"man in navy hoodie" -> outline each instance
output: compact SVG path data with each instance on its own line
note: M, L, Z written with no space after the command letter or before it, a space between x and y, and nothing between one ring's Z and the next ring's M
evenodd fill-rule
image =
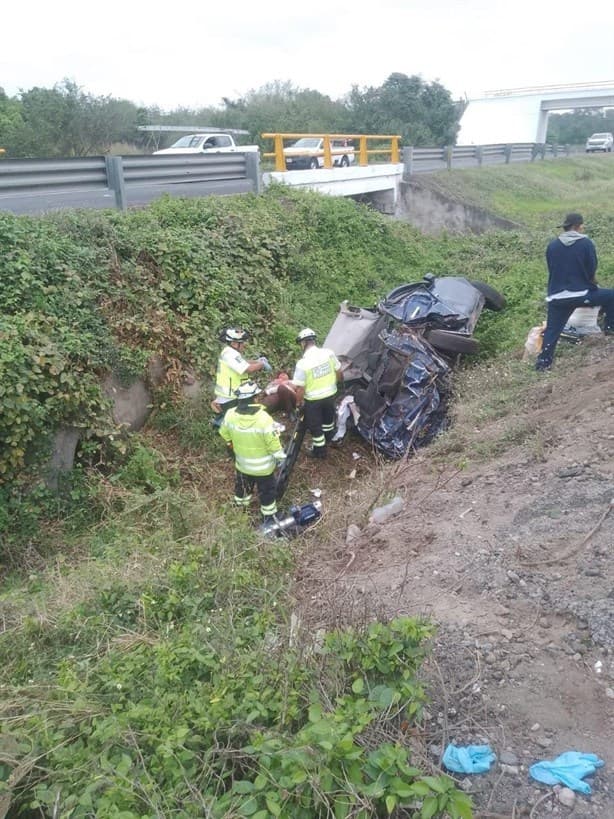
M595 279L598 261L594 244L584 233L583 216L578 213L570 213L565 218L562 227L564 232L560 236L549 243L546 252L546 259L549 272L547 302L547 321L543 336L542 350L536 361L536 369L540 371L547 370L551 367L557 342L570 316L576 308L587 306L604 308L605 316L604 332L608 335L614 335L614 289L599 288Z

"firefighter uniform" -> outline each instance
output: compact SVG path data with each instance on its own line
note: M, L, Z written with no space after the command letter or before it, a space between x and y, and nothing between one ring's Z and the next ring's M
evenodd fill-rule
M337 393L337 373L341 368L341 364L332 350L317 347L314 343L306 348L296 366L292 382L304 388L305 423L312 437L314 457L326 457L326 443L334 436L335 422L335 400Z
M257 404L249 404L239 399L238 407L229 409L224 416L220 429L220 435L232 447L235 459L236 475L234 500L239 507L248 508L251 502L254 485L258 488L261 513L266 520L277 513L276 496L276 483L274 475L276 467L284 461L285 455L273 420L263 407Z

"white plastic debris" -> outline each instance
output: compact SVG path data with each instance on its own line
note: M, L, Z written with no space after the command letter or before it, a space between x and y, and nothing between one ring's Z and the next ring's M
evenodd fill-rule
M349 524L346 534L346 544L350 545L349 544L361 537L362 532L360 528L355 524Z
M384 506L374 509L369 518L369 523L375 524L379 524L383 523L392 517L400 513L403 509L404 505L403 500L400 496L396 496L392 501Z
M360 418L360 412L354 401L354 396L349 395L343 398L337 410L337 430L332 440L335 442L341 441L345 436L347 429L347 425L350 415L352 416L355 426Z

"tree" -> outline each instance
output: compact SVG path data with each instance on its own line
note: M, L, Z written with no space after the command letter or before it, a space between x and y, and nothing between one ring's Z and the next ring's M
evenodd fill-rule
M427 83L416 75L410 76L400 73L392 73L382 86L360 89L354 85L347 99L351 128L357 132L401 135L404 145L442 145L454 143L458 127L458 110L449 93L439 82Z
M3 88L0 87L0 147L6 149L12 141L12 136L16 129L20 127L22 123L21 105L18 99L8 97ZM11 155L9 150L7 155Z
M70 80L65 80L50 89L36 87L20 93L20 120L10 131L7 137L8 152L11 156L24 157L59 157L82 156L108 152L112 143L118 141L134 141L136 135L137 107L129 101L105 97L95 97L85 92Z
M273 132L299 133L304 132L312 133L342 132L347 130L349 123L347 110L343 102L336 101L316 90L296 88L290 81L275 81L265 85L258 89L249 91L246 95L236 100L224 98L224 109L219 115L220 123L225 127L241 128L249 131L251 140L260 141L260 133Z

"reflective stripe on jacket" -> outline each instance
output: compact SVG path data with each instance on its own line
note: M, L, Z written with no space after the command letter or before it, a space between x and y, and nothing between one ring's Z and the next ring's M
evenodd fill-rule
M271 474L275 469L277 464L284 460L285 454L272 418L261 406L257 412L250 414L238 412L237 408L232 408L226 413L220 428L220 434L225 441L232 442L237 470L247 475L256 476L263 476Z
M334 396L337 392L337 379L336 372L340 369L341 365L333 351L313 345L306 350L303 356L297 363L292 381L296 385L305 387L305 400L314 401Z
M247 371L249 364L239 351L227 345L222 351L218 360L216 376L215 394L216 398L226 401L235 398L235 390L244 382L249 378Z

